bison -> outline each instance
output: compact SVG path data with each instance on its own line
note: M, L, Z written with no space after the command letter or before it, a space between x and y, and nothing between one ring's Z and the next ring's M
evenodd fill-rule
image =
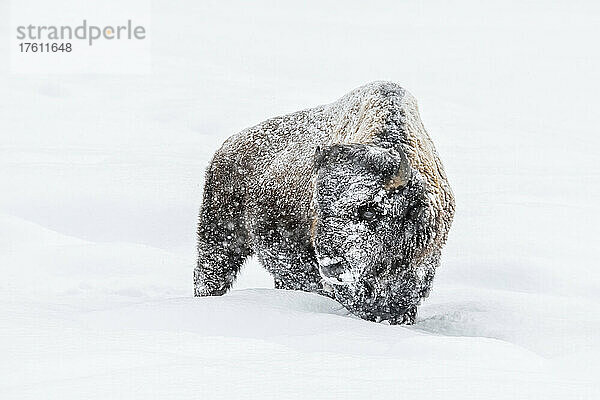
M454 198L441 162L420 118L415 97L393 82L373 82L352 91L333 103L266 120L229 138L215 154L207 170L198 227L198 259L194 274L195 296L223 295L230 288L245 260L255 254L263 266L273 275L276 288L314 292L334 298L355 315L367 320L409 324L414 323L417 307L428 294L454 214Z

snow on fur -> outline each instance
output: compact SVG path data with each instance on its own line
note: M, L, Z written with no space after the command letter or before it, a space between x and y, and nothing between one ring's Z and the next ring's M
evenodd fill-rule
M334 298L355 314L369 320L387 320L393 323L414 323L417 305L428 293L454 215L454 199L441 162L421 122L415 98L400 86L390 82L374 82L354 90L333 103L270 119L229 138L215 154L208 168L198 230L198 262L194 276L196 296L221 295L229 289L246 258L254 254L274 277L277 288L317 292Z

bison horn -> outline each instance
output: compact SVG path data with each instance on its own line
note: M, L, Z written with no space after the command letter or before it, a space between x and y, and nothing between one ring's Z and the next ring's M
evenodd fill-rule
M406 186L410 180L412 176L412 171L408 160L404 152L397 153L398 164L398 168L394 174L387 182L384 186L386 190L393 190L397 188Z

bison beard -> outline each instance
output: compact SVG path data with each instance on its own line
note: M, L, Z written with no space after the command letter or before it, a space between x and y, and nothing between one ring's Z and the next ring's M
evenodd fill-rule
M274 276L276 288L316 292L336 299L355 315L373 321L386 320L393 324L414 322L417 306L428 293L454 213L454 199L441 163L420 119L415 99L398 85L388 82L375 82L352 91L335 103L271 119L243 131L227 140L214 156L207 171L198 231L198 262L194 274L195 296L222 295L230 288L244 260L252 254L257 255L262 265Z

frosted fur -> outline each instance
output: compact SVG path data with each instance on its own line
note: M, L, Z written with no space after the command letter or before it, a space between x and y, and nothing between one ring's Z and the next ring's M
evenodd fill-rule
M368 320L387 320L393 323L413 323L420 300L427 295L454 215L454 199L441 162L429 137L422 124L414 97L400 86L390 82L374 82L356 89L333 103L270 119L230 137L215 154L207 171L198 231L198 262L194 276L196 296L221 295L229 289L245 259L254 253L274 278L276 288L313 291L335 298L355 314Z

